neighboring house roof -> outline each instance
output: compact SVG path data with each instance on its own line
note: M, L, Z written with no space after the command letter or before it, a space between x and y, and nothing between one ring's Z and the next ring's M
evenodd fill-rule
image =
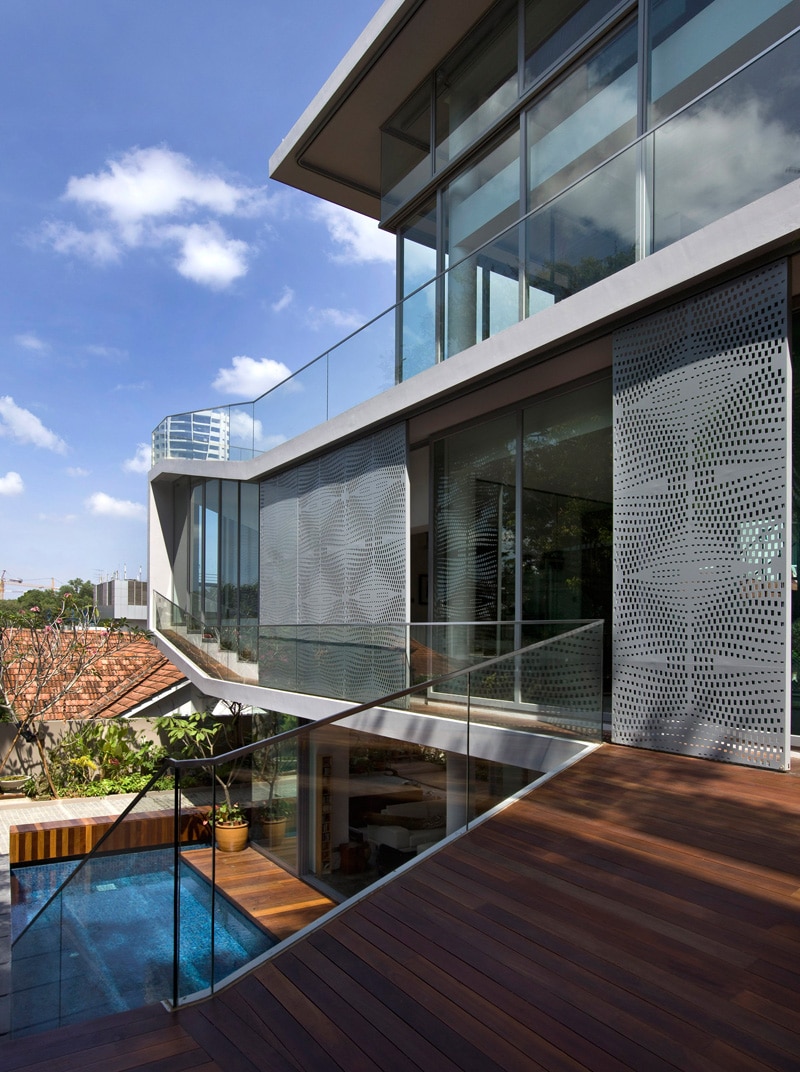
M117 634L110 638L99 632L95 638L91 633L86 639L88 647L95 646L95 654L90 653L91 665L78 675L77 680L60 699L52 703L74 672L75 667L64 654L64 664L49 682L39 682L37 709L52 704L42 717L46 721L111 717L120 716L139 708L188 680L146 637ZM11 661L4 671L2 685L7 698L19 717L24 717L38 686L25 680L25 649L33 647L33 639L29 630L15 630L14 643L21 655L19 662ZM64 653L71 639L68 635L55 640ZM53 662L57 665L60 657L56 648Z

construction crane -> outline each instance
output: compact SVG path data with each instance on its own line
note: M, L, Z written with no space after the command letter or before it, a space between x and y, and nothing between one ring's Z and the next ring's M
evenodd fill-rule
M0 574L0 600L5 600L5 590L6 584L12 585L17 587L32 588L44 588L42 581L32 582L27 582L21 579L6 577L7 571L3 570ZM50 582L50 589L55 591L55 579L51 577Z

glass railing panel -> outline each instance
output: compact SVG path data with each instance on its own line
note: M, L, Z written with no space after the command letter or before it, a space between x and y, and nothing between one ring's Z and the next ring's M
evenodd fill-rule
M297 847L298 829L299 739L296 737L264 748L255 753L252 758L251 840L272 856L283 866L296 873L299 867ZM288 716L263 716L267 718L282 718L280 729L290 728L290 722L296 725L297 719L289 720ZM254 731L261 736L264 728L258 720Z
M396 319L393 307L329 351L328 418L333 417L362 402L381 394L396 383Z
M510 727L525 732L553 732L583 740L600 740L602 736L602 666L603 622L586 623L556 622L535 622L504 625L497 635L497 646L511 653L525 644L524 650L479 665L470 672L468 680L461 676L434 682L424 689L425 710L442 718L464 719L469 715L473 724ZM466 642L480 636L473 624L452 636ZM417 692L396 702L403 706L420 702L422 695ZM474 664L482 661L476 652L463 651L462 657ZM427 665L436 665L430 657ZM435 625L430 632L435 637Z
M211 677L255 685L258 681L257 646L257 626L247 627L210 625L202 619L185 611L158 593L154 593L157 630L177 649Z
M451 267L444 277L445 287L445 356L450 357L503 330L521 320L520 289L520 243L521 225L517 224L505 231L475 253Z
M257 437L254 416L254 402L246 402L229 406L229 444L228 459L233 460L245 460L252 457L263 449L260 444L261 436Z
M654 249L659 249L796 179L800 173L800 115L797 108L797 71L800 60L800 34L795 34L653 132L654 176Z
M633 263L636 257L637 239L636 223L638 146L633 146L530 215L527 220L527 295L529 315L536 313Z
M324 354L253 402L254 436L257 452L264 452L325 421L328 416L327 402L328 386L328 357Z
M49 862L21 867L17 873L17 897L26 901L29 917L13 935L11 1032L17 1037L170 998L172 974L174 879L175 856L172 847L174 831L173 791L158 789L143 796L86 860ZM88 830L99 835L106 826L87 824ZM187 824L184 836L195 836L196 829Z
M437 281L433 280L425 286L407 297L398 307L398 332L400 340L400 366L397 372L398 380L406 380L437 363Z
M259 631L259 683L268 687L366 703L377 696L389 694L407 686L407 643L406 624L376 624L264 626Z
M446 727L446 738L433 747L407 739L414 734L406 715L405 726L412 731L402 739L393 734L399 715L376 712L372 724L377 732L366 732L335 725L312 727L309 733L309 835L307 857L307 876L342 896L351 898L466 823L466 755L467 734L465 725L453 723Z
M500 234L399 305L386 312L250 405L206 410L166 417L153 432L153 462L166 458L218 458L223 444L231 457L262 452L428 368L442 356L452 356L635 262L636 257L658 250L795 179L800 175L800 123L794 74L800 60L800 35L796 32L690 106ZM523 295L519 294L520 237L524 238L526 271ZM442 291L443 340L437 345L437 289ZM637 218L644 221L645 234L637 229Z

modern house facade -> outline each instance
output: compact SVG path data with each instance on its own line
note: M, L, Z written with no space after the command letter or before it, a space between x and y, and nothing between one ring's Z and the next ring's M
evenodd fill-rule
M526 623L603 621L606 716L617 743L781 769L790 764L797 536L792 424L792 342L800 337L800 5L793 0L482 0L387 0L271 159L273 178L372 217L397 236L397 305L255 402L201 411L230 441L216 454L188 419L178 448L172 417L156 429L150 485L150 580L155 634L188 676L207 694L314 719L366 698L343 681L350 666L375 699L405 684L377 653L417 622L441 626L441 652L475 658L504 653L529 641ZM236 665L221 676L170 643L160 621L170 607L223 640ZM335 636L339 662L322 672L311 657ZM258 454L259 429L285 441Z

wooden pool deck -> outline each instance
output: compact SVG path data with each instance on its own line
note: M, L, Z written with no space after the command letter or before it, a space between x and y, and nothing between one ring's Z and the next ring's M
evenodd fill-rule
M73 1069L254 1072L258 1070L372 1070L606 1072L737 1072L767 1069L797 1072L800 1060L800 777L605 745L559 776L321 925L227 990L176 1015L156 1006L0 1045L1 1072L66 1072Z
M249 846L237 853L216 853L216 867L215 880L217 888L259 925L281 940L289 937L310 924L337 904L291 874ZM210 881L212 876L212 849L194 849L183 856L184 863L195 868Z

